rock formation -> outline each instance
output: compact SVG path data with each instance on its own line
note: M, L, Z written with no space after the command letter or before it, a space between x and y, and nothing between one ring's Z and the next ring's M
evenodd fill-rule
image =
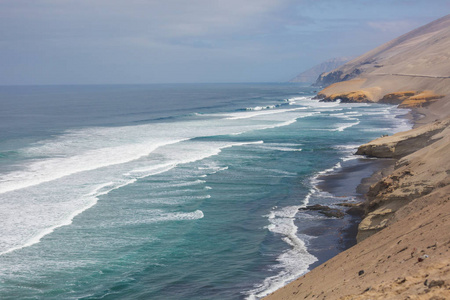
M366 216L360 224L357 240L361 241L398 220L397 212L412 201L450 184L450 118L429 124L391 136L380 138L359 147L357 154L362 154L374 157L398 158L394 172L372 186L367 195L368 200Z
M352 59L348 57L339 57L330 59L311 68L299 74L294 78L289 81L295 83L314 83L318 77L322 74L330 71L342 65Z

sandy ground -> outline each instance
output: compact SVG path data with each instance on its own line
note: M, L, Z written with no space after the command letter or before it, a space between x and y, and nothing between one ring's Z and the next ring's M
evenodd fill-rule
M450 232L449 228L450 220L450 188L446 188L417 201L433 202L423 209L417 209L406 218L392 225L328 261L289 285L270 295L264 299L430 299L434 296L440 296L442 300L450 298ZM444 281L436 286L429 286L434 281Z

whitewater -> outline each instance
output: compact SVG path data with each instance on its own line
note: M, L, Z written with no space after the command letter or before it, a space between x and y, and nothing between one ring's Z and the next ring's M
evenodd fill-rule
M335 172L346 163L359 158L352 155L357 145L383 134L391 134L409 127L408 122L400 118L406 111L387 105L324 103L312 99L314 94L312 88L284 84L93 86L0 88L0 96L4 108L0 114L0 299L134 299L138 298L171 299L259 299L305 273L318 259L309 247L311 239L321 238L306 232L323 218L299 212L300 208L312 203L336 203L336 198L317 189L317 180L322 175Z

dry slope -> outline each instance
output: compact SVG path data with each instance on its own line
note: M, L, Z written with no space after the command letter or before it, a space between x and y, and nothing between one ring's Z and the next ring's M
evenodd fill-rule
M319 93L319 97L328 101L344 98L350 92L364 95L364 101L372 101L376 102L384 98L385 102L394 103L402 103L406 107L420 107L445 96L450 95L450 14L435 21L416 29L377 48L357 58L334 70L319 77L317 83L324 85L330 85ZM409 98L410 102L403 102ZM349 102L353 102L351 96Z

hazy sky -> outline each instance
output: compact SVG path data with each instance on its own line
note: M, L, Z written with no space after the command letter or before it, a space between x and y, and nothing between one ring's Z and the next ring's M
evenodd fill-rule
M332 57L359 55L410 30L450 13L450 0L207 0L0 0L0 85L17 84L85 84L130 83L217 82L272 82L287 81L303 70Z

